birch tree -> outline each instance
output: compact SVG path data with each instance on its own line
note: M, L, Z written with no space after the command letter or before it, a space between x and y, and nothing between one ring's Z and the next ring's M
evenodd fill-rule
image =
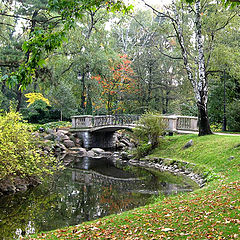
M207 9L213 4L217 8L219 7L215 3L210 3L206 1L204 3L199 0L196 0L193 5L187 5L182 2L177 2L173 0L172 4L164 9L166 11L159 11L146 3L145 4L153 10L159 17L167 19L171 22L175 37L181 50L181 57L183 61L183 66L187 74L187 76L193 88L196 102L198 108L199 136L212 134L209 121L207 108L208 98L208 76L211 70L210 67L210 63L214 46L215 37L217 32L223 30L237 14L237 11L230 11L226 13L227 9L217 9L216 13L222 10L222 16L224 20L220 22L216 22L203 34L203 16L208 14ZM191 33L191 36L186 35L186 29L188 29L188 34Z

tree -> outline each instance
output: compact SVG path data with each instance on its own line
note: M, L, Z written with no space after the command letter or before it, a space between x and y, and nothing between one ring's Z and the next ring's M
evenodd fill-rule
M172 111L169 105L178 96L177 92L178 88L181 84L179 80L181 78L179 62L174 61L161 54L159 45L164 44L162 40L163 34L158 28L159 21L158 17L154 16L150 11L145 11L141 10L135 12L130 16L122 18L117 23L112 25L112 32L113 36L116 40L117 51L122 52L128 55L132 61L132 66L135 73L134 78L139 91L131 100L135 107L127 108L132 112L139 113L143 113L146 109L151 110L156 110L164 114Z
M128 59L126 55L122 55L121 57L120 55L120 62L116 64L117 63L111 63L111 59L110 61L111 65L110 67L109 74L108 74L104 76L97 75L99 76L93 76L92 78L98 81L102 88L103 89L101 95L102 93L103 100L107 110L108 114L112 114L113 112L122 111L124 110L121 105L124 100L124 94L128 94L132 93L136 91L134 80L134 79L130 77L133 75L133 71L131 67L131 61L129 60Z
M152 8L159 17L169 19L172 25L175 36L181 50L181 55L188 78L192 85L194 91L196 104L198 108L199 124L199 136L204 135L211 134L210 126L208 116L207 104L208 100L208 75L209 65L212 55L214 39L217 32L225 28L230 21L236 16L237 12L230 12L221 10L225 22L216 22L207 32L211 32L211 36L204 35L203 27L204 27L202 20L205 17L204 14L208 15L208 10L211 14L211 8L213 4L207 3L202 6L200 0L196 0L194 6L187 6L182 3L180 4L176 2L171 5L171 12L170 9L165 12L159 11L147 4L145 4ZM187 20L190 23L187 27L183 28L184 24ZM188 36L192 33L192 38ZM206 49L208 49L208 53L206 54ZM214 3L214 7L217 8L217 7ZM187 31L188 35L185 35Z
M108 11L116 11L121 10L125 12L131 8L125 6L120 0L114 1L114 0L106 2L103 0L98 1L94 0L85 1L75 0L71 0L67 1L63 0L49 0L48 2L49 10L53 15L44 22L46 26L42 27L37 27L36 24L37 22L36 17L38 14L38 10L34 11L31 20L30 18L31 26L30 35L29 40L24 43L22 47L25 53L26 57L26 61L19 66L18 70L10 75L5 75L5 79L7 79L9 85L14 85L18 83L20 88L25 87L32 82L35 77L36 69L44 64L44 55L47 54L60 47L64 40L68 31L73 28L77 20L81 19L87 11L94 11L101 6L105 6ZM2 13L2 15L13 17L19 17L13 15Z

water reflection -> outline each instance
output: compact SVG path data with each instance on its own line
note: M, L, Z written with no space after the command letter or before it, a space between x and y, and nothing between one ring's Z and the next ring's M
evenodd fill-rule
M46 231L58 228L77 224L111 214L128 210L141 205L145 205L153 195L161 193L167 194L176 193L180 191L191 191L193 186L186 183L184 179L176 178L169 175L164 175L149 169L131 167L125 164L117 163L113 159L104 158L100 159L80 158L76 156L71 156L75 158L72 164L66 169L60 173L56 174L53 179L48 179L43 185L21 194L0 198L0 238L5 239L12 239L18 235L24 235L30 233L42 231Z

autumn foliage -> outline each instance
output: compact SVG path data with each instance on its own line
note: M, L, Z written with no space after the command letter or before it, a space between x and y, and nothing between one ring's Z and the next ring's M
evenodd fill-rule
M96 75L98 76L93 76L92 79L94 79L101 85L102 89L101 96L102 94L102 102L105 106L108 112L109 113L113 113L119 111L124 111L123 103L122 105L124 95L133 93L137 91L136 89L135 82L133 78L134 73L132 68L131 67L131 62L128 58L127 55L121 55L120 58L120 62L116 64L113 64L113 66L109 67L109 72L110 72L108 76L104 76Z

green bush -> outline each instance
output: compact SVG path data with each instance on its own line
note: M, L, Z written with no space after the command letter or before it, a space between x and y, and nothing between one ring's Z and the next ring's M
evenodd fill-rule
M21 176L25 177L30 176L41 176L42 174L51 173L56 167L55 157L50 156L41 155L41 154L37 146L39 141L33 137L32 131L27 124L24 123L20 114L13 111L11 111L4 115L0 116L0 180L11 177L17 176Z
M160 142L161 137L165 132L166 128L166 124L161 115L149 112L143 114L140 119L137 123L137 127L133 129L133 135L136 139L137 140L139 145L136 150L136 154L135 154L138 158L147 155L150 151L158 146Z
M152 145L147 143L143 143L139 145L138 145L134 152L133 151L133 155L135 156L135 158L139 159L150 154L152 150Z
M23 114L24 119L31 123L38 123L42 124L48 122L59 120L61 116L60 111L51 107L52 106L47 105L47 103L41 100L36 100L35 102L31 104L28 108L21 109L21 113Z
M161 115L152 113L150 112L146 112L148 113L143 114L137 124L137 127L133 129L134 136L136 136L137 140L141 143L149 143L154 148L158 146L160 138L164 133L166 128L166 124Z

